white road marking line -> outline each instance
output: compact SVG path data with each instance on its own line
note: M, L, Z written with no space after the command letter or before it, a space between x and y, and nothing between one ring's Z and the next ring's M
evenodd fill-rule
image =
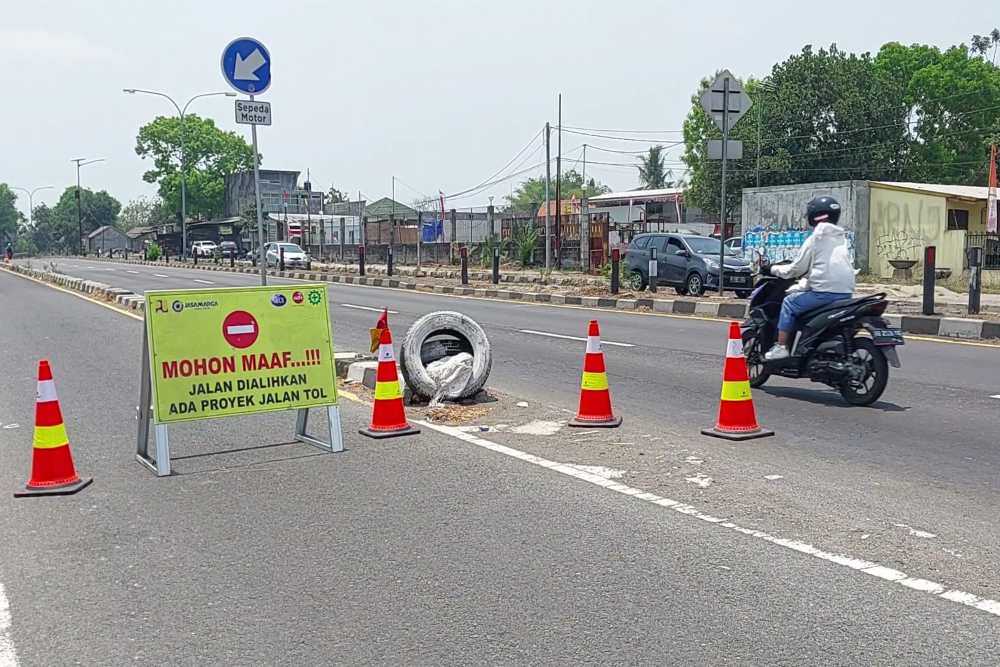
M906 573L877 563L824 551L807 543L778 537L762 531L742 527L718 517L703 513L695 507L623 484L583 470L489 441L453 427L415 420L422 427L448 435L473 445L595 485L625 495L684 514L755 539L798 552L920 592L948 601L966 606L1000 617L1000 601L983 598L961 590L949 589L940 583L910 576Z
M164 274L162 274L154 273L153 276L161 278L168 278L168 276Z
M371 307L351 304L346 303L342 303L341 306L347 308L369 311L375 312L382 313L384 309L380 308ZM388 310L388 314L398 314L398 311Z
M194 282L209 285L213 285L214 283L213 282L199 279L193 279Z
M532 330L519 330L520 333L550 337L554 338L585 342L589 339L585 337L579 337ZM602 345L607 345L630 348L636 346L632 344L602 340Z
M132 274L138 275L139 273L138 271L130 270L126 270L127 273Z
M990 396L990 398L995 399L1000 399L1000 394L996 394L998 395L994 395Z
M0 585L0 667L17 667L18 663L11 634L12 618L8 601L5 590L1 582Z

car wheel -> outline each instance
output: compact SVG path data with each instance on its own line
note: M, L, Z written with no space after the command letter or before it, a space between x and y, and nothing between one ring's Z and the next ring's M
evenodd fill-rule
M692 296L701 296L704 291L704 283L702 277L696 272L689 275L685 284L685 288L688 294Z
M647 282L646 280L640 271L634 271L629 277L629 287L634 291L639 292L643 290L647 287Z
M746 299L750 297L752 292L749 290L740 290L736 292L738 298L742 299Z

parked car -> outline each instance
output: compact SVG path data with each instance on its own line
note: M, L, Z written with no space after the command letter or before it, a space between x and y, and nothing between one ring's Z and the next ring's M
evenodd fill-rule
M193 256L202 257L212 257L216 252L218 248L217 244L212 241L195 241L192 245L191 251Z
M727 252L739 256L743 254L743 236L737 236L735 237L729 238L724 242Z
M280 260L280 251L283 250L284 258L285 267L302 268L311 269L311 259L305 251L298 245L294 243L282 242L272 242L265 245L265 261L267 267L278 267Z
M671 286L681 295L700 296L707 288L718 289L720 243L718 239L696 235L653 233L637 235L627 247L625 258L630 287L639 292L648 286L650 248L655 247L657 251L658 269L657 286ZM725 258L725 288L736 291L738 298L747 298L752 290L752 264L744 258L728 254Z
M218 247L218 251L222 258L236 257L238 254L238 245L233 241L222 241Z

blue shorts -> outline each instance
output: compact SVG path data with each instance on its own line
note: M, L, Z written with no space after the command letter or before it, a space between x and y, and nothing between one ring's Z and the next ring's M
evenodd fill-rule
M794 330L797 317L802 313L834 301L851 298L851 293L839 293L803 291L788 294L782 304L778 326L779 331L788 332Z

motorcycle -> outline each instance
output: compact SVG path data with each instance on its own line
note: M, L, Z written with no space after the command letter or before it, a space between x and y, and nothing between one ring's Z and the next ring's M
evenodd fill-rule
M783 279L771 276L766 260L760 263L759 277L750 298L747 319L740 325L751 387L760 387L773 375L795 379L804 378L836 388L849 404L859 406L870 405L879 399L887 385L890 365L897 369L901 366L896 348L905 344L901 330L891 327L882 317L888 305L885 293L836 301L801 314L791 335L792 344L789 358L767 362L763 356L776 342L778 320L783 298L798 279Z

